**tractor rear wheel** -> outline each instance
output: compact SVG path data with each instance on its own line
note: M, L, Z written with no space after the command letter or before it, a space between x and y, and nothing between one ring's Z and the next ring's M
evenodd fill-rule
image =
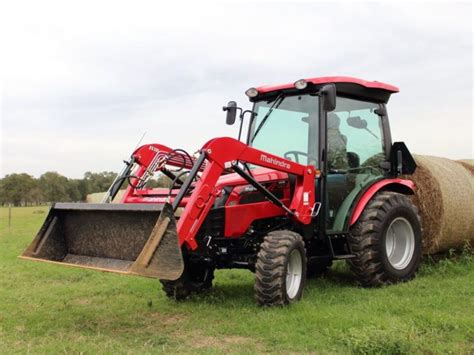
M286 230L281 230L268 233L260 247L260 250L257 256L256 268L255 295L257 303L262 306L282 306L299 300L302 296L306 280L306 254L305 245L301 236L297 233Z
M186 262L184 271L180 278L174 281L164 280L160 280L163 290L167 297L177 300L185 299L194 293L200 293L211 288L214 277L214 268L208 266L203 264L193 263Z
M351 269L362 286L371 287L406 281L413 278L419 266L421 258L421 224L418 210L408 197L398 193L385 191L379 193L369 202L361 216L351 230L349 241L353 252L356 256L348 261Z

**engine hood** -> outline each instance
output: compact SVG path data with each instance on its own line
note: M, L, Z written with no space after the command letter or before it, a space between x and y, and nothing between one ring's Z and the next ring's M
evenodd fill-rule
M266 168L262 168L258 167L260 168L251 169L251 174L257 181L261 182L278 180L287 179L288 177L287 173L274 170ZM243 185L248 184L248 182L236 173L232 173L225 175L221 176L218 181L217 186L221 187Z
M139 190L134 194L123 199L121 203L157 203L162 204L166 202L168 198L169 192L169 188L154 188L148 189ZM252 176L259 182L263 183L269 181L283 180L288 178L288 174L286 173L266 168L259 167L251 170ZM232 173L221 176L217 182L216 187L222 189L226 187L232 187L242 185L248 185L248 182L236 173ZM180 207L185 207L190 196L185 196L181 202ZM175 189L171 194L171 200L175 197L179 189Z

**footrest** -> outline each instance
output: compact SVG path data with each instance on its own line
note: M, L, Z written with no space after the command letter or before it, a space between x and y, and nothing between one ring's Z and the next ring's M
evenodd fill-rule
M355 254L348 254L344 255L335 255L334 258L335 259L341 260L354 258L355 256Z

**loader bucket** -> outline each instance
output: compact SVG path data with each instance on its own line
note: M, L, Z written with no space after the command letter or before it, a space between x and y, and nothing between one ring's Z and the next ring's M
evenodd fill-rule
M168 280L176 280L182 275L184 264L176 228L176 222L172 206L168 204L161 205L139 204L97 204L75 203L56 203L51 209L43 225L31 244L20 257L22 258L104 271L145 276Z

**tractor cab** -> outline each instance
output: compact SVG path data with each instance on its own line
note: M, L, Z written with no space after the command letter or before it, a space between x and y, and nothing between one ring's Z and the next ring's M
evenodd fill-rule
M349 227L350 212L361 191L391 173L390 156L392 144L386 106L391 94L398 92L398 88L387 84L345 77L327 77L299 80L293 84L249 88L246 93L253 105L252 111L248 111L250 117L245 140L248 145L258 149L304 165L312 165L322 173L316 182L317 199L325 216L325 230L329 233L337 233L346 232ZM241 115L241 133L244 115Z

